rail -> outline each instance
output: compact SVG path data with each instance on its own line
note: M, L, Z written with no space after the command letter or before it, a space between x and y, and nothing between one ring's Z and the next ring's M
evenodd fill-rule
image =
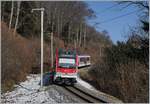
M107 94L100 92L94 92L86 88L84 88L84 87L77 84L73 85L75 86L63 86L65 89L72 93L76 96L79 97L85 101L89 103L122 103L122 101L118 99L117 98Z
M85 92L80 90L75 87L71 86L64 86L64 88L78 97L79 97L85 101L89 103L108 103L100 99Z

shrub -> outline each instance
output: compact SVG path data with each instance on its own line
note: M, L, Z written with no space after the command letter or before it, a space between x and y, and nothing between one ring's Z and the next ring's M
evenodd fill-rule
M135 102L133 103L144 102L142 103L148 102L148 71L147 62L143 61L145 57L142 57L144 53L142 53L142 48L135 48L130 44L121 42L116 45L114 45L110 48L105 50L105 57L100 57L100 60L96 63L94 67L93 66L89 72L89 73L95 82L96 80L95 86L100 90L104 92L108 93L117 97L121 99L125 102Z
M13 28L12 30L8 30L8 28L5 23L2 22L1 26L2 28L2 48L1 46L2 52L2 74L2 92L4 92L12 89L14 84L16 84L20 82L21 81L25 80L27 74L35 72L38 73L40 72L40 39L31 38L31 39L24 38L22 37L18 34L13 35ZM49 55L50 51L49 47L45 42L44 45L44 62L49 62ZM37 67L37 69L32 69L33 67Z

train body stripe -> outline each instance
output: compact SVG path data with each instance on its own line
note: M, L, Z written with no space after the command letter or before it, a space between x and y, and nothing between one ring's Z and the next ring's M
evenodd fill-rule
M68 73L76 73L77 72L76 69L72 69L64 68L57 68L57 72Z

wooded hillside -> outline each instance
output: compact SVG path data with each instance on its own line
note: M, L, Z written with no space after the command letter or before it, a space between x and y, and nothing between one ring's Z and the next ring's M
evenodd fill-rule
M1 13L2 43L2 93L12 89L14 84L18 84L21 80L25 80L26 75L30 73L38 73L40 69L40 34L41 30L40 23L41 18L40 16L40 12L30 12L34 8L45 8L44 15L44 71L49 71L51 67L51 34L53 34L53 42L54 54L56 48L73 48L77 49L80 53L89 54L91 57L91 61L93 65L90 70L80 73L81 78L87 81L92 84L99 90L110 94L115 96L119 98L125 102L135 102L133 103L142 102L148 102L148 92L149 84L148 79L149 73L149 22L148 18L149 8L148 2L142 2L144 1L136 2L129 1L123 2L116 2L121 5L125 5L125 8L131 5L137 7L141 10L141 14L139 18L140 25L135 28L131 28L129 36L125 42L119 41L115 44L110 39L111 34L107 34L107 32L99 32L92 26L87 23L87 19L96 18L95 12L91 9L88 6L85 1L71 1L67 2L61 1L1 1Z
M111 45L112 43L108 35L96 31L94 27L88 25L86 21L87 18L94 18L95 16L93 10L89 9L86 3L81 1L79 2L74 1L66 2L61 1L59 2L44 2L36 1L38 2L28 1L3 1L2 4L2 43L2 90L7 91L14 84L20 81L25 78L26 74L39 72L40 68L40 21L41 17L39 12L30 13L32 9L41 7L45 8L44 15L44 38L45 42L44 55L44 63L47 65L45 71L50 70L51 64L51 52L50 54L51 33L53 33L54 39L54 54L56 48L65 47L72 48L76 48L80 53L89 54L93 57L92 60L93 64L97 60L97 56L101 53L100 46ZM15 76L16 72L21 73L20 76ZM13 72L15 73L8 76L7 75ZM18 66L18 62L20 62L19 68ZM6 65L6 63L10 64L12 65ZM21 54L20 51L24 51Z
M142 103L149 102L149 90L148 92L149 86L149 77L148 79L149 73L149 18L148 20L149 13L149 9L148 2L144 1L142 1L138 2L138 1L134 2L130 1L125 1L127 2L118 2L120 3L126 7L130 6L134 6L140 8L141 10L139 11L140 13L139 19L140 25L132 28L129 32L130 33L127 39L127 41L119 41L115 44L114 44L107 48L107 47L104 48L104 52L102 57L98 56L100 58L99 59L91 69L85 75L85 72L81 73L81 77L86 80L92 84L98 89L105 92L115 96L121 99L125 102L136 103Z

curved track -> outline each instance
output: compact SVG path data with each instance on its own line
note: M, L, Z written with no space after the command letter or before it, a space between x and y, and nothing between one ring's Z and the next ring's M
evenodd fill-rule
M63 86L64 88L78 97L79 97L85 101L89 103L107 103L107 102L102 100L102 99L99 98L94 96L94 95L87 93L81 90L74 86Z

